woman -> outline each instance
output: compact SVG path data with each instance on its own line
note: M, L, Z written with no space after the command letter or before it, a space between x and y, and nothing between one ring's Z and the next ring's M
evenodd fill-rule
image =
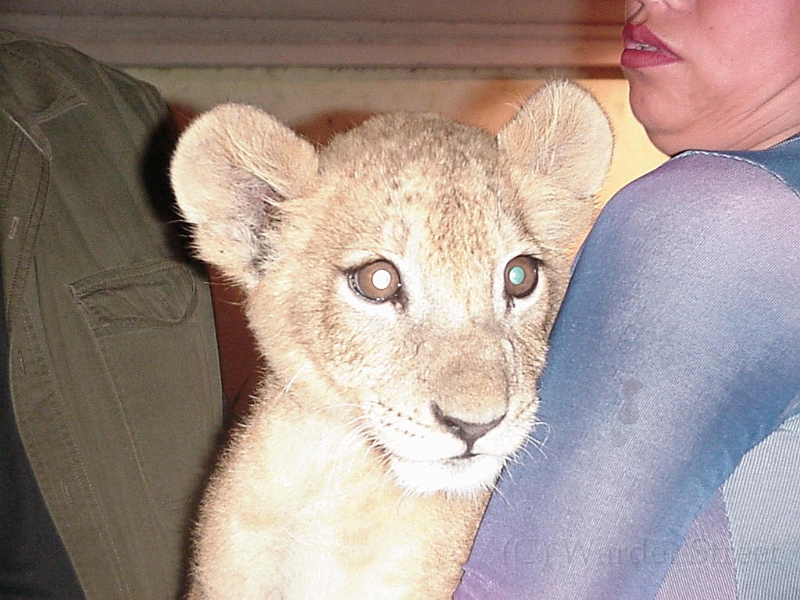
M577 261L573 280L554 331L548 369L542 381L540 418L545 422L518 463L509 466L488 509L456 598L510 599L781 599L800 598L800 196L800 1L783 0L627 0L622 67L630 83L630 104L656 146L674 157L657 170L626 187L603 210Z

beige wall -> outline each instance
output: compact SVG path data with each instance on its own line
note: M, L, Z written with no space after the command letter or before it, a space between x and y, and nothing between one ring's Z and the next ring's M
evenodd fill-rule
M465 69L334 69L312 68L190 68L156 69L128 69L135 76L155 84L170 102L181 105L192 111L202 111L222 102L244 102L260 106L313 139L324 141L333 131L346 127L372 113L396 110L419 110L436 111L458 120L496 130L513 115L516 107L552 73L547 72L515 70L498 71ZM615 131L616 147L612 171L600 200L606 199L628 181L658 165L664 158L648 141L640 125L634 119L627 104L627 85L623 79L580 79L581 83L590 89L602 103L610 117Z

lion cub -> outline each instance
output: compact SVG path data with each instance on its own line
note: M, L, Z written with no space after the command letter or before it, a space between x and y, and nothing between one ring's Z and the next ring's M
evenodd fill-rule
M182 137L172 165L173 184L184 216L193 226L198 254L246 289L248 319L270 367L251 415L234 434L204 497L195 541L189 595L195 599L431 599L451 597L492 487L503 465L522 445L536 420L536 381L543 367L548 334L567 283L570 251L589 227L594 199L609 166L612 142L608 121L592 96L572 83L554 82L535 94L497 136L429 114L392 114L374 118L317 150L266 113L248 106L223 105L200 117Z

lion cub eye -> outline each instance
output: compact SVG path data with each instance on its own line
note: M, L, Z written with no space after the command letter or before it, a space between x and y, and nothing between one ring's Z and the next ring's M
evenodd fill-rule
M349 275L350 287L359 295L373 302L384 302L397 295L401 287L401 282L399 274L396 268L391 262L384 260L377 260L353 271Z
M533 257L525 255L520 255L508 262L505 268L504 275L504 285L506 294L513 298L522 298L532 293L536 287L538 282L538 269L539 261Z

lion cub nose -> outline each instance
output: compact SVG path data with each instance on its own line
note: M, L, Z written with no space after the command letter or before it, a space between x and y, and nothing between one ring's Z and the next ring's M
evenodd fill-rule
M480 438L497 426L503 419L505 415L484 423L479 423L463 420L459 418L445 414L438 405L434 404L433 409L434 414L437 420L452 433L463 440L467 445L468 451L470 451L474 443Z

